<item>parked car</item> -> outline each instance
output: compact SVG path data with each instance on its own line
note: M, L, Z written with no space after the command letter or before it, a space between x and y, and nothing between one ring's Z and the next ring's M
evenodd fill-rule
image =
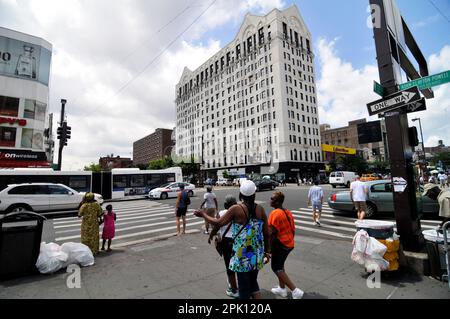
M329 181L333 188L335 188L338 186L344 186L348 188L349 188L352 182L356 177L356 172L338 171L337 172L333 172L330 174Z
M164 200L168 198L176 198L178 194L179 191L180 193L180 185L182 184L185 186L185 190L188 194L189 198L195 196L195 192L196 188L195 185L187 183L181 183L176 182L174 183L169 183L161 186L161 187L151 190L148 195L148 198L153 199L160 199Z
M278 182L271 180L267 179L263 179L261 180L256 180L252 181L255 183L257 189L256 189L257 191L268 190L274 190L279 185Z
M73 211L78 210L80 204L85 194L84 192L79 192L63 184L43 183L29 183L27 184L18 184L10 185L0 192L0 212L7 213L12 213L28 211L44 214L55 212L68 211ZM99 204L103 204L103 197L99 194L94 194L96 200Z
M230 180L226 179L218 179L216 183L216 186L232 186L233 184Z
M394 208L392 182L389 180L378 180L376 181L366 182L368 189L367 208L366 217L369 218L374 216L379 212L390 213L394 213ZM328 204L332 209L344 211L354 212L355 208L350 198L350 191L344 191L331 195L328 201ZM437 201L433 200L426 196L418 199L418 206L420 211L425 214L438 214L439 210L439 205Z
M214 186L216 186L216 181L213 179L208 178L205 182L205 185Z

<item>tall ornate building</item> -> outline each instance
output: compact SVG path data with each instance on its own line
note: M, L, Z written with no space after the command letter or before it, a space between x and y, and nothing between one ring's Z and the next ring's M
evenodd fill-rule
M323 166L321 155L321 146L315 77L314 56L312 48L312 37L296 6L292 6L282 11L275 9L265 16L247 14L239 31L234 40L193 72L186 67L176 88L177 125L176 130L176 155L188 159L193 157L202 164L202 169L214 175L226 171L231 174L238 175L255 173L266 174L277 174L281 177L291 178L315 175Z

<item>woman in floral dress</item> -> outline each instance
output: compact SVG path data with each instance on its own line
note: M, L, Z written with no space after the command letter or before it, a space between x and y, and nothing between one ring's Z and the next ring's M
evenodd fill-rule
M81 207L78 214L79 218L82 218L81 231L81 243L89 247L93 254L96 255L99 250L99 219L103 214L101 206L95 201L94 194L90 193L86 193L84 200L84 203Z

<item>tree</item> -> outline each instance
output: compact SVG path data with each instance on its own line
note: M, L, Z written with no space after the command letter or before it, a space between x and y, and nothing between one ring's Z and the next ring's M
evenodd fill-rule
M368 163L362 158L357 156L340 156L334 161L329 163L330 168L334 171L340 170L345 171L350 171L355 172L361 175L367 172L368 167Z
M230 175L229 175L228 171L224 171L223 174L223 178L228 179L230 179Z
M432 164L432 166L437 166L437 164L441 161L444 167L442 168L450 167L450 152L441 152L443 153L436 154L431 162Z
M88 166L85 166L84 169L84 171L89 171L97 173L102 171L101 165L99 164L92 163Z
M169 157L165 157L162 159L155 160L150 162L148 166L148 169L153 170L157 170L164 169L168 168L173 167L174 164L172 159Z
M386 161L375 161L369 164L370 167L373 167L375 173L385 174L389 172L390 167L390 163Z

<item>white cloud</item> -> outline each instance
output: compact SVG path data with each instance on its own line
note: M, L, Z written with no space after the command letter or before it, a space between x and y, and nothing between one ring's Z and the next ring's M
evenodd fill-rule
M321 123L331 124L333 128L346 126L349 121L364 118L375 121L377 117L369 118L366 104L381 98L373 92L373 81L379 79L377 65L366 65L360 69L355 69L352 64L341 59L335 47L337 40L329 41L320 38L317 45L318 58L322 68L318 85L318 99ZM427 101L427 110L422 112L414 113L409 116L410 120L420 116L426 147L436 145L438 140L443 140L445 144L450 144L450 124L449 120L450 108L450 94L449 83L438 87L434 88L435 98ZM446 45L438 54L433 54L429 59L430 72L435 73L450 69L450 46ZM410 122L410 126L419 124Z
M318 82L318 100L320 112L320 119L321 123L326 123L336 127L347 126L349 121L368 117L368 112L366 104L380 98L373 91L373 81L378 79L378 70L376 66L368 65L361 69L355 69L352 64L341 59L338 55L335 46L338 39L328 41L322 38L318 40L317 49L318 56L321 67L320 79Z

